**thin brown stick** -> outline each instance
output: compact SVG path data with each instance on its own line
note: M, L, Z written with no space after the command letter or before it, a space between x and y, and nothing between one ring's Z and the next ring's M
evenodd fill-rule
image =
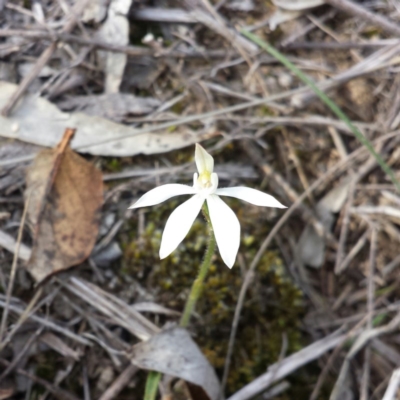
M241 290L237 302L230 332L230 338L229 338L227 354L225 360L222 382L221 383L221 397L222 399L229 374L230 369L230 365L233 353L234 346L235 340L240 318L241 310L242 310L246 294L246 290ZM245 287L247 288L253 280L254 276L254 270L250 273L246 273L242 288Z
M222 18L213 8L209 3L208 0L200 0L199 2L203 7L199 6L199 4L193 5L191 0L186 0L185 4L190 10L190 14L193 18L196 21L203 24L223 37L231 43L245 60L251 65L251 62L247 53L247 52L251 54L257 52L257 46L246 38L238 33L235 29L227 27L224 20Z
M368 282L367 309L368 320L367 321L367 329L370 330L373 328L372 319L374 311L374 276L377 245L377 232L375 227L372 227L371 232L370 256L369 259ZM369 347L366 347L364 354L364 362L362 380L361 385L361 389L360 400L368 400L369 396L368 395L370 378L371 360L371 351Z
M290 157L292 160L294 164L301 182L303 186L304 190L308 190L309 184L307 177L299 159L291 142L286 128L282 127L281 131L283 135L286 144L288 148ZM314 205L315 201L311 193L309 197L310 202Z
M258 71L258 63L254 63L251 58L250 55L257 53L257 47L250 41L238 33L235 29L228 27L224 20L208 1L209 0L200 0L199 2L204 7L199 7L197 3L189 0L186 0L186 4L194 18L196 20L223 37L231 43L232 47L236 49L237 51L249 66L249 71L252 71L265 97L269 95L265 85L264 81Z
M22 235L25 224L26 217L29 204L30 200L30 193L25 204L24 209L21 220L16 243L14 257L13 255L13 260L10 273L10 277L6 295L6 305L3 312L0 328L0 343L3 338L4 330L6 326L8 314L10 302L11 297L17 268L19 252L20 247L22 239Z
M344 270L349 264L349 259L351 262L350 254L355 255L357 254L356 250L359 251L365 242L361 241L362 236L352 250L345 259L343 262L344 249L347 238L348 231L351 211L354 199L354 193L356 185L362 180L364 176L370 172L372 168L376 167L376 160L371 156L368 161L362 166L357 174L352 173L348 199L342 224L339 243L336 260L335 269L335 273L338 274ZM381 149L379 147L379 152Z
M339 86L355 78L369 74L382 69L396 63L398 63L397 56L400 52L400 43L398 42L394 45L389 45L378 50L373 53L347 70L322 81L317 85L321 90L326 91ZM304 107L318 97L311 89L307 89L304 93L297 95L292 98L292 105L299 107Z
M315 42L299 42L291 43L281 47L289 50L306 49L313 50L330 51L336 49L343 49L341 50L351 49L378 48L393 44L399 43L398 39L385 39L381 40L360 43L354 42Z
M115 399L118 395L124 388L129 382L139 369L131 363L118 377L106 391L102 395L98 400L110 400Z
M342 350L348 339L352 338L361 328L366 322L368 318L368 315L365 315L347 334L346 340L345 340L335 348L331 355L330 355L328 360L325 364L323 369L314 388L309 400L315 400L318 398L320 389L321 389L324 382L330 369L333 365L333 363L339 354Z
M30 302L27 307L21 315L19 319L13 328L5 338L4 340L0 342L0 351L4 349L5 347L11 340L14 335L24 322L30 317L32 309L33 309L40 297L43 291L43 286L41 286L36 292L34 296Z
M37 76L50 59L57 47L57 43L53 42L41 55L32 69L29 74L25 76L25 77L17 89L11 97L5 107L2 109L1 114L6 117L8 116L15 105L28 88L32 82Z
M330 400L338 400L342 399L344 384L349 372L351 360L368 344L368 342L374 338L391 333L397 329L400 322L400 313L398 313L387 325L377 328L367 330L363 330L354 343L346 356L341 368L339 375L334 387L330 396Z
M36 341L38 337L42 332L44 328L43 326L38 328L35 333L29 337L28 341L25 343L23 347L15 357L14 357L12 361L0 376L0 382L8 375L12 372L19 363L22 358L27 352L35 341Z
M82 46L88 46L99 49L117 53L123 53L133 57L142 56L167 57L180 58L184 57L215 58L224 58L235 54L237 52L221 50L208 50L203 52L195 51L184 51L167 49L160 51L154 51L153 49L130 45L120 45L98 40L94 38L84 38L72 34L59 32L50 33L47 31L37 30L7 29L0 29L0 37L14 37L18 36L23 38L39 40L60 41L68 43L75 43Z
M367 20L371 22L371 23L380 27L387 32L395 35L400 37L400 28L399 24L386 18L383 15L369 11L361 5L353 2L349 0L326 0L326 3L330 4L331 6L336 7L352 15L359 17L363 20Z
M350 170L351 179L350 186L348 190L348 199L344 211L339 239L338 248L336 253L335 274L339 269L340 265L342 264L342 260L344 256L344 249L346 244L349 224L350 218L350 209L353 203L356 181L354 177L354 170ZM329 125L328 129L337 150L341 158L346 158L348 154L347 150L341 137L335 127Z
M61 400L80 400L79 398L63 389L60 388L53 385L47 381L28 372L20 368L16 369L17 374L24 376L28 378L34 382L42 386L52 394L56 399ZM0 364L6 367L10 366L11 363L4 359L0 359Z
M290 200L291 201L296 202L299 197L298 193L290 186L288 182L265 161L257 148L249 141L242 141L242 146L249 155L253 161L264 173L267 177L272 179L276 183L276 187L282 188ZM325 237L330 244L334 247L338 246L336 240L330 232L327 232L323 225L315 216L311 209L304 204L298 205L301 210L303 219L307 222L310 222L313 226L315 230L321 237ZM305 193L312 193L308 190L305 190Z
M335 268L334 270L337 275L340 271L340 269L344 256L344 252L345 246L347 242L347 237L349 229L350 217L350 210L353 205L356 181L353 176L348 191L349 191L347 203L346 203L343 217L339 240L339 244L336 257Z
M317 27L314 23L309 23L304 27L300 30L297 29L290 35L282 41L279 47L284 48L289 48L293 45L297 45L296 44L301 37L303 37L309 33L314 29ZM329 10L329 11L317 19L320 23L324 23L332 18L337 14L337 10ZM270 18L269 16L268 21Z
M369 230L366 230L353 247L339 266L336 273L336 269L335 268L335 273L339 274L343 271L348 267L350 263L360 251L364 246L367 241L369 234Z
M42 325L48 329L52 330L61 334L77 342L86 346L91 346L91 342L83 337L57 324L53 321L48 318L41 317L34 314L28 315L28 319L34 322ZM23 315L26 309L19 306L13 304L9 307L11 311L19 315ZM6 303L0 300L0 307L4 307Z
M228 398L228 400L248 400L266 389L274 383L280 380L304 365L314 360L337 346L346 339L346 334L338 335L336 332L312 344L276 363L269 367L266 373L257 378L253 381Z

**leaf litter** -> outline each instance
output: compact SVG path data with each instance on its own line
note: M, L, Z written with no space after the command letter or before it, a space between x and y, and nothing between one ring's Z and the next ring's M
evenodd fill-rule
M55 398L97 398L104 400L139 396L144 378L131 363L131 348L170 334L162 329L176 321L205 244L200 221L185 249L178 250L172 259L161 264L155 255L160 233L153 222L164 220L170 206L127 216L126 205L155 185L188 179L191 158L183 148L202 140L226 169L223 185L232 186L248 182L268 189L290 206L307 190L303 205L275 230L276 213L259 214L251 207L238 213L244 232L240 262L228 277L217 262L205 288L207 294L190 329L199 349L183 330L200 356L199 348L221 378L226 363L228 331L237 327L224 393L236 400L244 400L261 392L266 399L272 392L280 398L338 399L336 387L342 386L348 393L392 400L398 383L396 371L400 351L397 338L398 288L399 199L391 184L349 134L336 123L308 90L294 96L289 91L299 89L298 79L239 35L240 27L246 27L284 51L285 55L329 93L354 121L361 121L365 133L398 176L399 165L398 132L400 113L398 67L398 35L392 29L399 20L397 2L352 2L348 0L224 1L143 2L90 0L73 2L73 12L66 2L1 2L0 50L1 60L0 106L10 114L0 121L0 207L0 283L5 293L22 210L26 167L43 146L54 150L67 127L79 128L70 146L87 157L107 175L106 202L101 213L103 230L93 240L100 253L87 251L81 267L54 274L53 268L79 260L78 253L57 245L57 252L67 250L66 261L40 265L33 283L26 269L19 268L9 308L9 333L13 325L23 332L1 351L0 362L9 377L1 395L10 398L17 387L23 397L44 389ZM64 215L83 220L84 209L74 197L75 211L63 204L61 211L54 207L59 199L50 190L42 207L51 224L43 223L37 210L31 213L29 226L52 237L47 243L25 233L19 248L20 265L31 267L27 262L53 245L64 225L55 223ZM347 341L372 337L378 332L381 337L362 341L362 351L348 353ZM238 99L260 101L256 107L232 110ZM155 354L173 352L181 338L175 339ZM238 296L243 280L252 282L244 300ZM263 99L283 91L286 96L260 106ZM44 294L35 298L34 286L43 279ZM249 141L261 152L258 160L246 147ZM346 183L353 173L360 178L350 190ZM323 125L306 123L319 115L325 116ZM175 375L188 380L187 363ZM36 340L34 334L44 328L51 334ZM188 120L184 118L217 111L206 118ZM245 304L232 323L236 302ZM110 225L104 223L110 215L117 216ZM29 362L13 366L18 357ZM43 152L43 164L53 156ZM0 293L0 308L8 305ZM260 259L257 251L270 247ZM20 141L39 145L25 148ZM25 318L25 310L32 308L32 315ZM49 167L42 166L45 175L50 176ZM157 369L156 355L151 367ZM385 396L389 376L393 376ZM67 180L66 170L59 179ZM25 343L31 350L23 353Z
M103 107L106 111L106 115L118 119L129 111L128 104L123 101L123 97L118 99L119 104L123 105L123 109L113 110L107 105L111 100L115 108L118 103L110 97L102 97L95 106L91 106L92 102L88 99L85 104L92 116L79 112L65 113L60 111L55 105L44 99L29 95L24 98L16 111L8 118L0 115L0 135L7 138L16 139L41 146L54 147L60 140L65 127L77 128L77 133L72 144L72 148L81 148L84 153L95 155L124 157L140 154L151 154L162 153L184 147L215 135L215 129L202 130L198 132L185 128L172 129L166 132L156 133L142 133L129 126L115 123L105 118L97 116ZM0 108L4 106L12 93L16 90L17 86L6 82L0 82ZM79 103L79 97L74 103ZM125 139L120 139L121 135ZM41 123L37 124L38 119Z
M26 179L27 185L25 196L27 207L27 218L33 238L32 253L26 268L39 284L53 274L67 269L84 261L90 254L96 242L100 220L100 213L103 202L103 189L102 174L97 168L70 149L69 144L76 131L72 129L66 129L62 141L55 149L41 151L36 157L32 165L28 170Z

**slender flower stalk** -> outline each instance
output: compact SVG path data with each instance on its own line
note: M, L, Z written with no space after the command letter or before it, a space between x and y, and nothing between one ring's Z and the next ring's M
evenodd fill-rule
M203 212L206 218L208 224L209 234L209 241L207 249L197 277L193 283L192 288L186 303L180 322L180 326L184 328L188 326L190 319L202 290L205 278L209 270L216 247L216 242L210 218L208 212L207 208L204 204L203 208Z
M168 184L152 189L141 197L131 208L147 207L161 203L174 196L189 194L194 195L174 210L167 221L162 237L159 255L161 260L170 255L184 239L198 214L202 208L208 225L210 237L208 247L197 277L192 286L180 323L180 327L187 327L199 297L217 245L221 256L225 264L230 268L234 265L240 242L240 225L236 215L218 196L227 196L237 198L258 206L287 208L273 197L257 190L244 187L218 188L218 175L213 172L214 166L213 157L200 145L196 143L195 160L198 172L193 175L193 187L179 184ZM157 392L157 388L161 377L160 373L151 371L147 378L145 393L145 400L154 400Z
M214 256L216 245L216 241L207 207L204 203L203 212L207 222L209 231L209 241L207 249L197 277L193 283L191 290L185 305L184 311L181 318L180 325L181 327L185 328L189 325L190 318L194 310L199 297L203 288L205 278L211 265L213 254ZM144 400L154 400L156 396L159 382L161 378L161 373L153 371L150 371L147 377L146 383Z

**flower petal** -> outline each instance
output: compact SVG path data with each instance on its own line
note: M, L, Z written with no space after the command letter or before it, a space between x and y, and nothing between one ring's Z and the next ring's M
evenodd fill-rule
M142 207L146 207L154 205L161 203L170 198L179 195L192 194L196 193L195 192L194 188L186 185L176 184L167 184L155 188L144 194L136 203L129 207L131 209Z
M173 252L185 237L189 231L204 202L204 197L198 194L195 195L174 210L167 221L162 237L159 255L161 260Z
M207 203L213 228L219 251L224 262L230 269L234 265L240 242L240 224L234 212L216 195L209 195L207 198Z
M228 196L237 198L258 206L272 207L281 208L288 208L283 205L277 200L272 196L255 189L244 187L232 187L230 188L221 188L216 190L215 194L224 196Z
M213 171L214 164L214 160L212 156L200 145L196 143L195 156L195 160L198 171L200 175L204 172L206 171L210 173L210 175Z

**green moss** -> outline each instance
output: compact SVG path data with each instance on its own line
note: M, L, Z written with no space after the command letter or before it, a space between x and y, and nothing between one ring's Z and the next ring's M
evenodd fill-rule
M372 323L373 326L376 327L380 326L387 318L388 317L388 313L384 312L377 315L373 318Z
M276 116L276 112L272 109L266 105L263 105L256 108L255 116L260 117L272 116Z
M179 115L181 115L184 110L186 106L186 102L185 101L181 101L179 102L178 102L171 107L171 111L176 114Z
M168 126L167 131L168 133L172 133L172 132L176 131L177 127L177 126L174 125L169 127Z
M288 341L288 353L294 352L302 348L304 343L299 330L299 324L303 310L301 293L290 281L281 260L275 251L270 250L265 253L258 266L254 280L248 292L241 315L238 332L228 385L228 392L233 392L264 372L267 367L278 360L285 334ZM166 220L173 209L185 200L181 198L150 209L146 214L146 226L142 238L136 238L136 221L131 221L133 233L125 245L124 267L121 273L132 275L152 292L156 292L156 301L168 307L181 311L204 254L207 242L205 218L197 218L187 237L173 254L160 262L158 255L162 233ZM238 262L232 270L226 267L217 253L214 257L210 271L205 283L204 291L198 303L191 327L196 333L196 340L204 353L221 375L223 369L233 317L239 294L243 281L242 271ZM246 207L233 200L229 202L241 221L242 229L240 253L248 267L270 228L261 218L255 218L246 212Z
M123 167L122 162L120 158L104 158L104 165L102 168L103 171L106 171L111 173L118 172L122 171Z
M51 382L54 380L57 369L53 367L58 363L58 354L53 351L46 351L48 352L43 352L38 355L36 361L37 361L37 365L35 373L37 376Z
M42 352L38 353L35 357L36 366L35 375L49 382L53 382L56 380L57 372L58 371L65 369L65 360L60 354L52 350ZM61 387L62 387L72 393L81 393L81 386L76 378L76 374L72 371L64 382L63 380ZM41 399L46 390L42 385L34 385L30 399Z

